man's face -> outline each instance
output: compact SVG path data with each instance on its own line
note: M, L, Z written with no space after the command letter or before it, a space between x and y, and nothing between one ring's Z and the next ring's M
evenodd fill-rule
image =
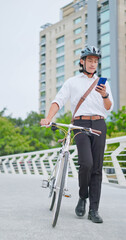
M83 63L82 62L83 66L86 62L86 71L93 74L96 70L98 65L98 57L96 56L87 56L85 61L83 60L82 59Z

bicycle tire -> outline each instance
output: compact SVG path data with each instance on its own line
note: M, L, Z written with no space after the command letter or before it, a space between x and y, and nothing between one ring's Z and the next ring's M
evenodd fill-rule
M56 164L56 170L55 174L53 178L53 182L50 190L49 197L51 198L51 202L49 210L52 211L53 209L56 197L56 193L54 187L56 179L57 170L58 168L58 164Z
M49 210L52 211L53 209L56 197L56 192L54 190L51 203L50 208Z
M58 192L54 192L56 193L55 200L55 204L56 204L54 213L53 218L52 228L53 227L55 227L58 219L60 209L61 203L62 198L63 194L64 187L66 174L67 170L68 156L68 152L65 152L64 161L63 167L61 175L60 188L59 186Z
M51 198L54 190L55 178L54 176L52 180L51 179L52 183L50 188L49 197L50 198Z

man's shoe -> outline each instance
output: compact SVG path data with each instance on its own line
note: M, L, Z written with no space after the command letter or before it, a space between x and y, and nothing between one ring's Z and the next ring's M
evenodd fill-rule
M89 210L88 217L88 219L95 223L103 223L103 221L101 217L99 216L98 211L93 210Z
M76 215L80 217L83 217L86 211L85 212L86 201L87 200L83 199L80 198L76 207L75 210Z

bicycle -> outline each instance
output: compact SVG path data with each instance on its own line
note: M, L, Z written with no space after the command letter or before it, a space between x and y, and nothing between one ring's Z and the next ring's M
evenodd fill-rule
M83 132L89 134L94 134L98 136L101 134L101 131L100 131L93 129L84 127L76 126L72 124L68 124L56 123L51 122L48 126L52 127L52 130L61 129L65 134L65 138L61 141L59 142L62 142L62 146L60 150L58 158L53 170L48 180L43 180L42 187L45 188L49 187L50 191L49 193L49 197L53 199L51 199L50 211L54 210L53 216L52 227L55 227L58 219L61 203L62 197L63 195L67 197L71 197L69 196L71 195L65 194L65 191L68 191L67 186L68 167L69 159L69 148L71 141L71 131L75 129L77 129L81 131L77 133L76 133L73 138L75 137L75 135ZM66 127L69 129L67 130L61 127Z

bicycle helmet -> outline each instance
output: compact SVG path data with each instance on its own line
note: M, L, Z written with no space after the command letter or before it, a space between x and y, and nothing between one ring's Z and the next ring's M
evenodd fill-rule
M84 48L81 52L81 57L80 58L82 59L88 56L97 56L100 60L101 56L101 53L99 49L93 46L88 46Z

